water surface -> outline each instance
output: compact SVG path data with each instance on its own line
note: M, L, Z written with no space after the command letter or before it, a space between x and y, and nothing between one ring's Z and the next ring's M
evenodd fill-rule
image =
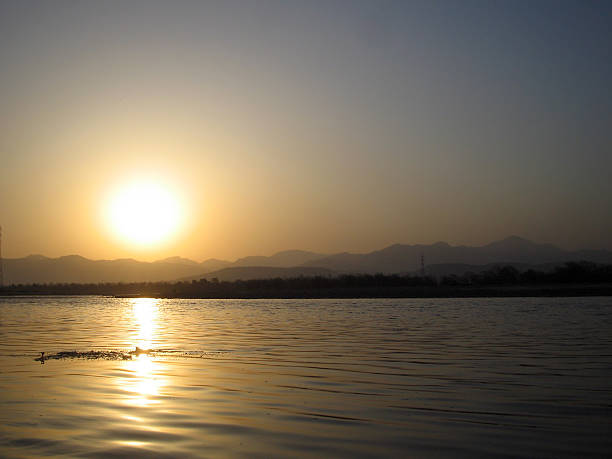
M565 457L605 456L612 449L612 298L551 298L395 300L167 300L88 297L0 298L0 457L74 456L79 457L381 457ZM35 361L41 351L131 351L136 346L156 352L134 356L132 360L70 359Z

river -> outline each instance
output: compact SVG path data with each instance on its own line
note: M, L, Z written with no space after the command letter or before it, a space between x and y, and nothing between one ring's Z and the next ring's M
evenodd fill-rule
M244 300L124 299L97 297L25 297L0 299L0 456L5 457L430 457L604 457L612 451L612 298L403 299L341 300ZM47 359L35 361L43 350ZM118 361L107 357L121 355ZM130 354L137 347L144 351Z

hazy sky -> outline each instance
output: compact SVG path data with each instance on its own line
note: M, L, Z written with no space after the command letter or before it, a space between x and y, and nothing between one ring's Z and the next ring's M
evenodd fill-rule
M37 253L54 256L76 253L92 258L130 257L149 260L177 254L199 260L210 257L229 258L295 248L324 252L376 250L392 243L430 243L443 240L453 244L479 245L513 234L566 247L612 247L612 2L512 1L385 2L331 1L161 1L17 1L0 2L0 223L3 227L3 256L14 257ZM184 216L180 231L162 244L142 248L122 241L110 232L102 210L114 188L143 177L173 191L182 204Z

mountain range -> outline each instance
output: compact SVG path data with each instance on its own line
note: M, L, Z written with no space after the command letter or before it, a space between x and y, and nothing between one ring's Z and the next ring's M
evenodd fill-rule
M250 256L233 261L209 259L200 263L182 257L173 257L153 262L144 262L131 259L101 260L92 260L76 255L51 258L40 255L32 255L22 258L3 260L4 284L35 283L144 282L186 280L215 277L221 280L226 280L317 275L332 275L346 273L414 273L420 270L422 255L429 275L455 274L483 270L495 265L509 264L523 270L531 267L549 269L563 262L583 260L601 263L612 263L612 252L605 250L590 250L568 251L550 244L540 244L515 236L481 246L452 246L444 242L427 245L411 245L397 244L369 253L341 253L330 255L298 250L281 251L271 256Z

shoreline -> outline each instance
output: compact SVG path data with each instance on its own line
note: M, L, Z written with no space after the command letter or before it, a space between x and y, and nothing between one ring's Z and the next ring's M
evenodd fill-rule
M0 296L8 297L29 296L102 296L118 298L213 299L316 299L389 298L500 298L523 297L575 297L612 296L612 284L527 285L462 287L437 286L407 287L366 287L291 289L240 289L222 285L216 286L208 291L177 291L175 285L171 284L162 289L153 285L147 288L141 284L131 284L94 286L87 284L62 285L14 286L0 288Z

